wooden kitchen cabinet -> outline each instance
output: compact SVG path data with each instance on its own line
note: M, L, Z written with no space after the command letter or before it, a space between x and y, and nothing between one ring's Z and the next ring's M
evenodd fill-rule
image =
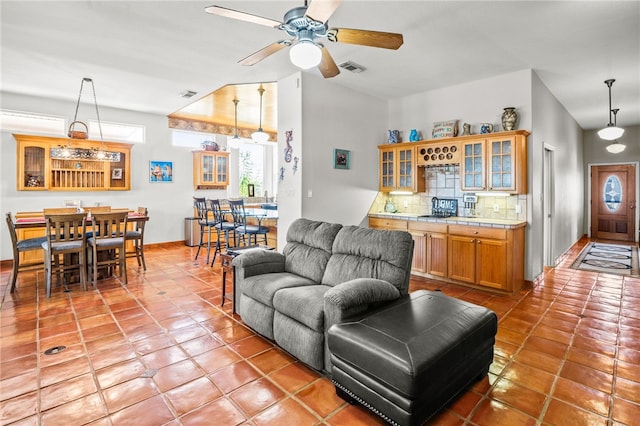
M425 188L425 179L418 179L417 172L415 146L408 144L392 144L379 146L380 161L379 186L380 191L385 192L396 191L419 192L424 192Z
M429 232L426 241L427 247L426 251L427 255L427 273L434 276L445 278L448 274L448 242L447 233Z
M512 229L502 229L463 225L450 225L448 240L448 278L476 285L509 291L515 291L522 287L524 280L524 227Z
M81 191L130 190L130 158L131 144L90 140L85 140L29 135L14 134L17 144L17 171L16 188L20 191Z
M195 189L225 189L229 183L229 152L199 150L193 152L193 181Z
M412 266L412 270L446 278L447 270L447 224L416 221L408 221L408 229L414 240L414 252Z
M461 144L461 186L463 191L496 191L520 194L527 194L527 165L526 144L528 132L521 130L491 134L479 135L466 138Z

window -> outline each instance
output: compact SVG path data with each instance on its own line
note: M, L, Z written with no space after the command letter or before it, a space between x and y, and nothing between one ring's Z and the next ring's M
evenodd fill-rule
M102 139L135 143L145 143L145 126L120 123L106 122L101 121L99 126L97 120L89 120L89 134L91 139L100 140L100 126L102 130Z
M0 129L4 131L49 134L59 136L66 136L67 131L66 126L66 121L65 117L40 114L8 110L0 110Z
M178 130L172 130L172 144L175 146L185 147L197 149L201 149L203 141L215 140L215 135L213 134L198 132L193 132Z

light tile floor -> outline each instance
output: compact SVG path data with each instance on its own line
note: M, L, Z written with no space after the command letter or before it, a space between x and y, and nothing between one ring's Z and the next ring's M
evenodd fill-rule
M134 259L129 265L129 284L125 287L115 278L100 281L98 291L85 291L73 284L68 292L56 287L50 299L45 299L42 272L21 273L17 292L5 296L0 313L0 425L137 425L370 425L382 422L360 406L349 405L336 396L330 381L300 363L244 326L239 316L231 316L229 302L221 309L221 270L219 264L210 269L203 261L193 262L195 249L177 245L146 250L148 271L138 269ZM640 424L640 279L573 270L568 267L588 240L578 241L558 267L547 270L538 286L505 296L415 277L411 281L411 289L440 289L448 295L492 308L500 318L494 361L487 376L429 422L438 425L601 425ZM10 270L6 264L1 269L1 294L5 295ZM54 355L45 355L47 349L62 345L67 349Z

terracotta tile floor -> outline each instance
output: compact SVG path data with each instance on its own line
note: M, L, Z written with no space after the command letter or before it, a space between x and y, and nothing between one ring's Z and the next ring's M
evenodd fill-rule
M369 425L382 423L362 407L347 404L337 397L330 382L246 328L238 316L231 317L229 303L220 309L220 267L192 261L195 249L177 245L146 250L148 269L145 273L129 262L129 284L125 288L115 277L99 283L99 291L83 291L75 284L67 290L56 287L50 299L44 297L42 272L21 273L17 293L5 295L9 272L6 263L1 271L1 293L5 296L0 313L0 424L27 425L165 425L303 425L307 424ZM411 289L439 289L452 296L493 308L500 318L494 360L489 374L438 415L429 424L456 425L601 425L640 424L640 279L572 270L569 266L587 240L578 241L558 267L546 271L539 285L507 297L415 277L411 280ZM62 344L67 350L46 356L45 350Z

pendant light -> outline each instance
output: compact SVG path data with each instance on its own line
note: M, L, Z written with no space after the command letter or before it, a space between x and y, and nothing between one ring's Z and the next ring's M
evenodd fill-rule
M602 139L611 141L617 139L623 135L624 129L616 126L612 121L611 95L611 88L616 79L609 79L604 82L608 86L609 92L609 122L606 127L598 131L598 136Z
M252 140L256 143L264 143L268 141L269 135L263 131L262 126L262 106L263 94L265 90L261 84L258 90L260 97L260 117L259 126L258 130L251 135Z
M240 147L240 143L241 141L238 135L238 126L237 122L238 118L238 106L239 100L235 97L232 102L234 103L234 107L235 129L235 133L233 137L228 141L228 147L231 148L238 148Z
M617 139L614 142L606 147L606 150L611 153L615 154L623 152L626 148L626 145L622 144L619 143ZM620 109L614 109L610 111L613 113L614 119L614 126L617 125L617 113Z

